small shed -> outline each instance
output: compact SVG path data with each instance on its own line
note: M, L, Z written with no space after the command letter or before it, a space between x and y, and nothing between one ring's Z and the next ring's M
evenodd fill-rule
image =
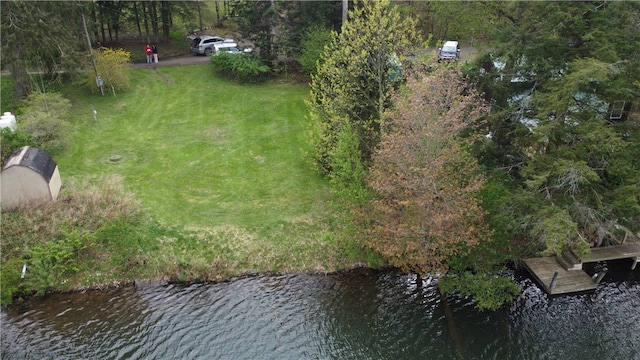
M36 201L52 201L57 199L62 183L57 164L47 153L37 148L26 146L13 153L5 164L0 173L0 202L3 210L7 210L15 208L21 205Z

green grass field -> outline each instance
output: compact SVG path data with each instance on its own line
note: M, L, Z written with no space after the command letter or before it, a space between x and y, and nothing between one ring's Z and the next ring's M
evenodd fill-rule
M77 99L75 123L71 150L56 159L63 174L70 175L121 174L129 188L135 191L148 209L163 222L203 228L231 225L259 229L268 228L322 211L324 207L319 201L327 196L325 181L314 172L307 159L309 151L308 124L304 100L308 92L307 87L287 85L241 86L214 77L206 66L186 66L151 70L132 70L134 89L129 93L103 96L81 96L82 89L70 97ZM122 156L121 162L111 161L112 156ZM93 120L92 109L97 110L97 122Z
M239 85L215 76L208 65L130 69L132 89L125 93L92 94L81 84L66 84L57 90L72 102L70 148L54 156L63 181L61 201L39 208L2 213L2 303L10 303L12 294L102 287L139 280L214 281L250 273L269 272L330 272L362 265L377 266L382 264L379 257L363 249L349 232L347 212L335 204L326 180L315 171L312 164L311 126L305 102L309 94L308 86L275 82L261 85ZM23 263L30 263L27 278L19 279ZM131 195L121 205L112 199L121 193ZM49 261L56 256L65 260Z
M215 277L210 267L211 263L224 263L224 273L239 274L249 271L332 271L365 261L365 257L352 242L341 235L342 214L336 213L326 181L312 168L311 160L310 126L304 101L308 96L308 87L299 85L275 84L252 86L240 85L215 77L207 65L131 70L133 89L126 94L90 95L82 87L65 87L66 94L74 103L74 128L70 149L56 158L62 177L83 179L108 175L120 175L128 191L133 192L146 211L163 225L180 227L198 234L190 243L160 242L159 248L150 246L145 257L149 260L155 256L167 257L164 262L177 262L205 269L190 271L188 277L199 278ZM93 116L94 108L97 112L97 122ZM166 275L155 273L146 277Z

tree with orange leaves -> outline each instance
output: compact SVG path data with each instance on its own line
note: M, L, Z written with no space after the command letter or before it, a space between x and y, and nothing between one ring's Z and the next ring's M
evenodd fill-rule
M368 183L376 192L378 196L369 202L365 210L365 216L369 222L367 241L368 245L386 257L391 264L404 270L422 275L447 272L447 259L465 254L469 249L491 235L483 220L484 214L475 197L485 181L473 156L467 152L467 146L472 139L460 136L468 126L482 118L489 111L476 93L466 87L458 71L447 69L440 69L433 74L407 80L406 91L394 96L393 109L387 112L384 120L380 146L373 155L373 164L368 175Z

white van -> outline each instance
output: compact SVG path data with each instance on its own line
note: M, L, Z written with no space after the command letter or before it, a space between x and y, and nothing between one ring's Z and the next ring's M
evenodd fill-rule
M451 61L451 60L455 61L459 60L460 54L460 49L458 41L445 41L442 47L438 49L438 62L445 61Z

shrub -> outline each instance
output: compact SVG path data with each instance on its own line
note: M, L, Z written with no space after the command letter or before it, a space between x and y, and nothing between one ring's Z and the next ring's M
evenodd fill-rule
M61 289L64 285L65 278L79 271L78 262L78 253L91 245L93 237L90 233L80 233L76 228L68 233L64 234L58 239L38 244L28 251L27 257L28 261L28 266L25 273L25 282L24 284L26 292L35 292L39 295L45 295L53 289Z
M16 97L16 92L14 83L10 75L0 75L0 108L3 112L10 111L14 112L18 104L18 100Z
M36 147L37 145L33 139L27 133L19 131L13 131L8 128L2 128L0 135L0 144L1 148L0 153L0 164L4 164L6 161L15 151L24 146L31 146Z
M104 250L104 243L99 250L95 247L96 236L104 228L109 228L123 219L129 222L140 220L140 203L133 198L133 194L126 193L120 177L101 178L96 184L88 182L76 183L73 178L68 180L57 201L36 203L10 211L3 211L0 224L2 249L0 275L2 282L1 304L10 303L15 292L44 294L52 290L63 290L68 283L64 281L80 270L83 257L87 261L88 253ZM20 273L24 263L28 263L26 275L23 280Z
M453 273L449 272L445 276L439 280L438 286L441 291L447 293L453 293L458 292L460 295L467 296L471 295L476 303L476 307L481 310L486 310L495 311L505 304L511 302L516 298L521 296L521 291L518 285L510 278L498 273L494 274L489 273L475 274L469 272Z
M369 192L365 182L365 168L361 160L361 153L359 149L359 141L357 135L353 129L351 124L347 123L344 129L338 136L336 147L331 151L330 156L331 167L333 171L329 175L329 179L331 186L331 191L349 202L356 204L361 204L369 198Z
M13 303L13 296L18 290L21 279L21 271L23 264L22 259L17 258L13 258L8 261L2 261L2 270L0 273L0 303L3 305L7 305Z
M121 91L126 91L130 89L130 80L128 71L128 67L131 59L131 54L128 50L120 49L100 48L95 54L95 58L98 75L102 77L104 90ZM93 93L97 93L100 90L97 83L94 72L87 72L87 84Z
M70 131L70 124L65 120L69 113L71 108L71 102L58 93L45 93L35 92L28 96L25 101L22 113L17 123L18 130L27 134L40 149L50 154L58 153L66 148L68 145L66 134Z
M259 59L249 55L250 54L240 54L242 55L221 53L211 57L211 62L214 68L215 73L227 78L244 83L257 83L265 81L272 70Z
M309 74L315 74L319 63L317 62L321 61L325 46L330 43L332 36L330 30L318 25L314 25L305 32L302 42L303 51L298 60L303 71Z

